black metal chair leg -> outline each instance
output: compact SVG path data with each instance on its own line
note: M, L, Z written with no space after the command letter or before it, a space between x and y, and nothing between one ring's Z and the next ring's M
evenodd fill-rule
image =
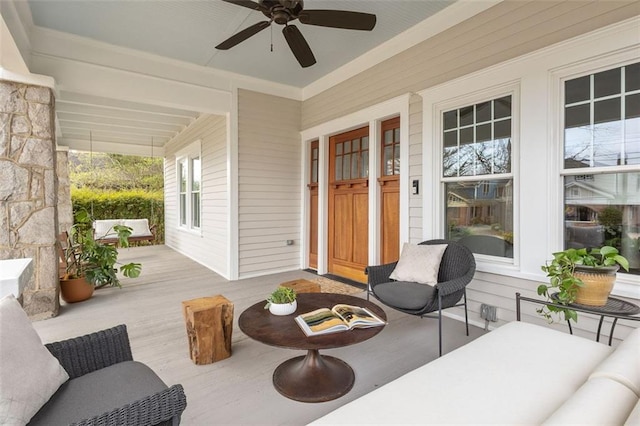
M439 356L442 356L442 301L441 296L438 292L438 317L439 337Z
M617 317L613 320L612 324L609 338L608 345L611 346L612 344L613 337L615 328L617 323L618 318Z
M466 287L463 292L464 302L465 319L466 329L466 335L469 336L469 330L468 315L467 304L466 291Z

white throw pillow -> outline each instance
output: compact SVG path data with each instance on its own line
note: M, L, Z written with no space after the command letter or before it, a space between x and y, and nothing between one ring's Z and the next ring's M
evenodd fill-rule
M0 425L25 425L50 398L62 384L68 380L69 376L59 362L43 345L38 335L25 312L12 294L0 299Z
M393 272L391 273L390 278L399 281L417 282L422 284L435 285L437 282L440 265L443 254L447 247L447 244L433 245L416 245L405 243L399 260Z

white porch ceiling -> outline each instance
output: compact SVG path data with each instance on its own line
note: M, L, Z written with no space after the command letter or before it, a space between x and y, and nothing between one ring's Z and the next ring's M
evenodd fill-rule
M377 14L377 24L372 32L319 27L295 22L314 52L318 63L308 68L301 68L291 52L281 32L282 27L276 24L227 51L215 50L216 45L242 29L265 19L262 13L217 0L28 0L14 0L23 26L30 33L31 64L32 72L53 76L58 86L56 105L59 144L78 149L149 155L153 144L155 155L161 155L163 146L203 113L223 113L224 109L207 103L220 92L224 97L234 87L246 87L280 95L301 98L305 88L327 77L339 78L345 65L361 60L381 46L413 27L452 6L458 0L305 0L304 9L334 9L358 11ZM173 86L164 96L154 96L154 78L159 78ZM479 0L485 4L497 1ZM189 96L201 98L189 101Z
M305 0L304 9L329 9L350 10L377 14L377 24L373 31L358 31L319 27L294 22L305 36L317 59L317 64L307 69L301 68L290 51L281 33L282 27L276 24L227 51L216 50L215 46L240 30L266 19L262 13L218 0L160 0L152 1L132 0L28 0L35 25L157 55L204 66L298 87L303 87L440 11L454 2L453 0ZM271 35L273 39L273 52L270 51Z

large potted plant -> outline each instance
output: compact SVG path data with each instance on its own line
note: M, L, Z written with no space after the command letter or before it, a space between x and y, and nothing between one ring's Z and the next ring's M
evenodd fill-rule
M95 237L92 225L93 220L86 210L79 210L74 215L74 224L69 231L66 244L62 251L65 261L65 271L60 280L62 299L69 303L85 300L91 297L95 287L114 286L121 287L117 273L121 272L125 277L133 278L138 277L141 271L141 264L133 262L116 266L118 262L118 251L115 245L101 242L99 236ZM132 231L130 227L116 225L112 228L118 236L118 247L128 247L128 238Z
M600 248L594 248L590 250L586 248L576 249L572 248L559 252L553 253L553 259L541 267L549 278L549 284L541 284L537 289L537 293L553 303L564 305L575 303L592 306L604 306L615 282L616 274L620 267L628 271L629 263L614 246L604 246ZM552 306L546 306L536 311L552 322L551 313L563 314L565 320L577 320L577 314L574 310Z

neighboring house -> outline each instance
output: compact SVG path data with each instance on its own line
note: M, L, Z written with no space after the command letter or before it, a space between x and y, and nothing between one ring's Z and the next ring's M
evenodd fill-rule
M637 197L640 168L640 8L639 2L505 2L498 4L342 81L313 85L301 91L279 86L261 87L249 81L230 81L225 88L202 85L204 95L220 95L217 102L201 101L203 114L164 146L166 193L166 244L232 280L313 266L320 274L328 272L363 280L362 267L389 259L384 250L392 244L397 255L401 243L446 237L453 225L473 225L475 216L486 225L495 224L512 247L504 256L477 255L477 274L469 289L470 309L478 322L481 302L498 306L500 321L514 318L514 292L533 296L538 282L546 279L540 269L551 253L563 248L565 212L584 194L585 185L577 182L576 176L602 176L607 185L597 188L606 203L614 182L629 178L613 204L623 208L625 224L637 232L640 204ZM32 73L60 69L65 62L87 71L81 59L70 54L55 67L56 58L32 57ZM640 277L638 271L620 276L614 293L640 300ZM91 69L98 77L123 78L98 60ZM599 134L617 137L612 152L601 155ZM75 85L62 73L54 77L62 84ZM615 122L618 130L606 130L601 124ZM75 40L59 40L66 49L74 46ZM638 254L630 252L632 264L640 266ZM587 139L576 130L591 130ZM62 57L62 46L52 47Z

